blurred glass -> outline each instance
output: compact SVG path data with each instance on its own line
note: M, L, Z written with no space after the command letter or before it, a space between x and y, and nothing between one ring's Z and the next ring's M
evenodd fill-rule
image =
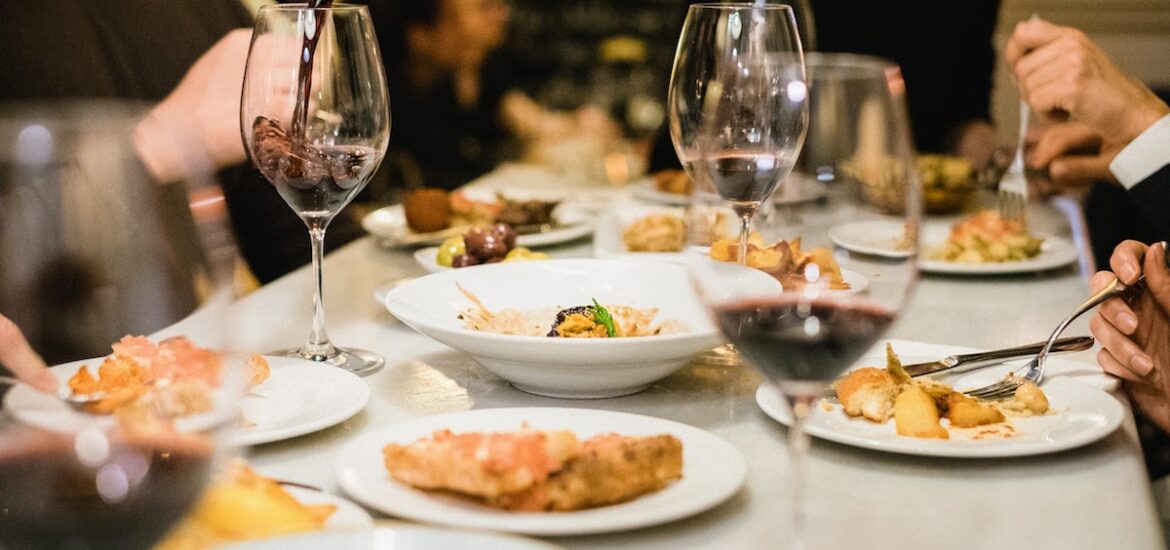
M236 255L221 196L210 177L192 176L186 184L160 185L153 182L131 147L132 130L146 112L136 104L104 102L44 105L0 105L0 312L20 326L57 375L61 395L88 390L65 383L85 362L91 375L108 384L116 374L125 376L99 404L117 412L96 414L96 404L78 411L56 396L19 384L5 394L5 414L0 417L0 548L138 549L151 547L198 497L220 453L219 432L232 425L242 387L243 367L228 337L234 332L229 312ZM163 337L183 335L208 354L191 347L186 340L170 340L166 358L138 339L114 365L98 368L114 343L127 335L148 335L156 343ZM183 150L183 136L173 135L173 145Z

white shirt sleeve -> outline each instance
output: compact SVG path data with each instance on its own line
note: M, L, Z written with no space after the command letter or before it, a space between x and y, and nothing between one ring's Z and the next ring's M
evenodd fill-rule
M1152 175L1164 166L1170 163L1170 115L1166 115L1158 120L1122 149L1110 163L1110 171L1127 190Z

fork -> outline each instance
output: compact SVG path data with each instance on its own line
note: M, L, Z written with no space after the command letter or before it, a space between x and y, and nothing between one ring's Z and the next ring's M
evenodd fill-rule
M71 407L78 410L83 410L86 405L100 400L106 397L106 392L96 392L91 394L73 394L57 393L53 395ZM0 375L0 384L15 386L24 382L14 377Z
M1011 221L1016 221L1026 226L1027 181L1025 175L1024 151L1030 113L1030 108L1026 101L1020 100L1020 121L1018 142L1014 158L999 183L998 190L998 201L1000 214L1003 219Z

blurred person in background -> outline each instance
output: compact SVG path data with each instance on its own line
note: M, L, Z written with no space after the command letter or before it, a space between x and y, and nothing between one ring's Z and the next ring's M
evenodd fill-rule
M516 79L509 61L499 51L507 36L511 8L505 0L371 0L366 2L371 10L387 70L391 96L393 136L389 160L409 187L424 186L454 189L495 168L501 161L519 155L521 146L542 140L557 140L581 133L596 135L602 139L613 139L612 123L598 110L585 108L572 115L548 111L516 88Z
M1039 185L1040 194L1085 193L1085 210L1093 250L1099 269L1109 269L1109 259L1118 243L1127 239L1148 242L1170 239L1170 219L1164 214L1170 202L1170 170L1165 168L1170 159L1170 108L1141 83L1120 71L1100 49L1079 30L1038 20L1017 24L1004 51L1020 93L1036 111L1054 122L1037 136L1027 159L1030 168L1047 171L1049 179Z
M10 76L0 80L0 101L44 101L110 98L158 102L130 137L144 167L161 185L180 181L193 170L216 169L240 249L259 282L268 282L310 261L310 247L303 223L246 159L239 128L240 93L253 20L238 0L46 0L5 3L0 22L0 34L7 39L0 53L0 65ZM328 248L332 250L362 234L355 220L338 215L327 234ZM182 186L174 186L173 192L185 196ZM169 138L182 135L180 143Z

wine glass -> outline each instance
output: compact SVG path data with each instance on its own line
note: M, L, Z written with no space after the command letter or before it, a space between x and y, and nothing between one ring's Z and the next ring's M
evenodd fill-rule
M804 153L820 171L829 191L826 205L806 212L800 223L784 226L782 235L766 235L766 243L783 238L787 244L777 247L779 261L761 270L705 259L689 263L695 286L726 338L747 362L760 370L791 405L792 422L788 433L793 547L802 547L805 506L803 464L810 443L803 424L830 383L878 341L905 305L917 279L916 262L920 191L904 101L904 88L896 65L879 59L845 55L810 56L806 62L811 120L833 130L833 139L809 140ZM903 237L884 244L902 251L892 257L868 257L834 249L829 230L839 224L868 220L891 224ZM792 250L798 238L803 253L811 253L816 262L803 263ZM762 277L777 277L777 284L763 288L755 281ZM884 366L884 358L872 364Z
M736 214L740 221L738 261L745 261L752 217L791 170L804 137L808 116L803 54L791 6L759 3L696 4L689 7L676 54L668 97L670 131L680 161L695 184L696 196L713 189Z
M307 343L298 349L278 351L273 353L326 363L363 375L377 371L385 363L381 357L368 351L338 348L330 342L325 329L322 274L325 232L330 222L366 185L382 161L388 145L390 126L389 104L384 70L367 7L339 4L327 9L299 4L262 6L256 21L244 79L241 112L242 137L253 163L307 226L312 245L312 263L315 276L312 330Z
M0 106L0 313L11 320L52 368L61 394L75 392L69 383L81 359L93 376L107 379L103 359L125 335L147 335L156 345L165 337L184 336L165 343L171 359L135 360L133 373L146 376L151 385L107 415L74 410L57 396L24 385L0 386L6 409L0 416L0 548L69 548L135 550L151 548L198 498L224 450L218 435L233 425L243 384L243 366L233 351L232 272L237 260L221 192L212 183L213 173L163 187L152 181L130 144L135 126L145 115L140 106L109 102L87 102L74 104ZM154 348L143 340L131 339L122 350L142 359ZM174 151L189 150L184 136L173 135ZM23 361L0 366L0 375L18 367ZM211 350L207 355L187 347L187 343ZM6 331L0 346L14 345ZM130 369L121 359L114 367Z

